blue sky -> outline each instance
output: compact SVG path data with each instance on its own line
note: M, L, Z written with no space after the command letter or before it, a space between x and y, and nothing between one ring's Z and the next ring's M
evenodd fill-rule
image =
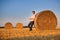
M35 10L33 11L37 11L35 12L37 13L43 10L48 10L46 9L51 10L55 13L56 17L57 15L58 22L58 26L60 26L60 20L59 22L60 18L60 0L0 0L0 26L5 26L3 25L7 22L11 22L13 25L13 26L17 25L15 24L19 22L23 23L23 25L28 25L29 21L29 17L32 15L31 12L31 11Z

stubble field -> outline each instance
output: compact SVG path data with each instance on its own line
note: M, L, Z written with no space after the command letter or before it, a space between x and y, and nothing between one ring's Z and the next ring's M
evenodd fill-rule
M20 29L16 28L8 29L0 28L0 40L60 40L60 29L50 30L36 30L36 28L32 28L34 29L31 31L29 31L29 28L22 28Z

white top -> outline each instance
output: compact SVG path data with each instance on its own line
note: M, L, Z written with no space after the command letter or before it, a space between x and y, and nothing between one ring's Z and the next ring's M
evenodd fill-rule
M29 18L33 18L29 21L34 21L35 17L35 14L33 15Z

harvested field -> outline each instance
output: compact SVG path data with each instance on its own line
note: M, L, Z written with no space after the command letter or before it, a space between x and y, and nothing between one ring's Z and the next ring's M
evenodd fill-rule
M8 29L0 28L0 40L59 40L60 38L60 29L50 30L41 30L37 31L34 27L32 31L29 31L29 28L25 28L19 29L18 28Z

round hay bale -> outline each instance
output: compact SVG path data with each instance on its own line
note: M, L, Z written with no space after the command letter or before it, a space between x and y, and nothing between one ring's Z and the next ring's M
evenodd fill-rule
M8 22L5 24L5 28L9 29L13 27L12 24L13 23Z
M22 28L23 26L23 24L21 23L17 23L16 26L16 28Z
M45 11L42 11L38 13L37 13L34 24L36 28L40 30L40 29L44 30L45 29L49 29L47 30L52 29L56 29L57 23L57 19L55 15L52 11L48 10L43 10Z

